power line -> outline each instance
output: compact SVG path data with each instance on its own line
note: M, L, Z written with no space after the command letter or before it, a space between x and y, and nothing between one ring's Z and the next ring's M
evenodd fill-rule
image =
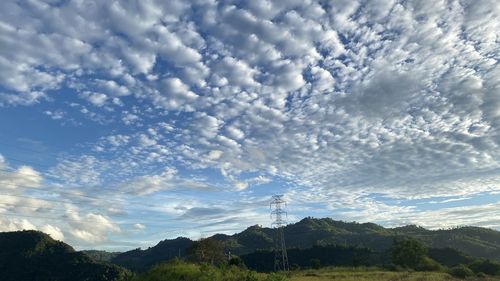
M275 254L274 263L274 271L282 271L289 272L289 267L288 259L284 235L283 228L286 224L286 222L282 216L287 216L287 212L283 209L286 205L286 201L283 199L283 195L274 195L270 204L271 210L271 217L276 217L272 225L275 229L274 250Z

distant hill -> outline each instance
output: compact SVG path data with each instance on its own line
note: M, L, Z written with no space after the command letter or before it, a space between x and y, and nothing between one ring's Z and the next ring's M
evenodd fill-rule
M80 251L80 252L85 254L91 258L92 260L100 262L109 262L115 257L122 252L110 252L99 250L82 250L84 251Z
M495 230L477 227L465 227L443 230L429 230L413 225L395 228L385 228L376 224L336 221L329 218L316 219L312 218L305 218L298 222L287 226L284 229L287 248L309 248L315 245L340 245L366 247L376 251L384 251L390 248L395 237L406 236L419 239L429 248L453 248L473 257L486 258L500 260L500 232ZM259 249L271 249L272 245L273 229L256 226L251 226L242 232L230 236L220 235L213 237L224 242L231 246L233 252L239 254L246 254Z
M194 242L187 238L180 237L175 239L161 241L156 246L143 250L137 249L125 252L117 255L111 259L111 262L129 269L136 271L144 271L148 269L153 265L162 261L166 261L176 257L182 257L186 254L186 249Z
M95 262L85 254L76 251L70 246L60 241L56 241L46 234L36 231L18 231L16 232L6 232L0 233L0 280L5 281L73 281L77 280L96 281L115 281L124 280L129 273L124 269L114 265Z
M465 227L443 230L429 230L413 225L395 228L385 228L373 223L363 223L336 221L329 218L316 219L308 217L296 223L286 226L284 230L287 247L292 248L306 249L315 246L339 245L370 249L376 252L383 252L388 250L391 246L395 237L406 236L419 239L429 248L448 248L457 250L471 257L486 258L500 261L500 231L477 227ZM162 241L155 246L145 250L138 249L119 254L110 261L133 270L143 270L154 264L171 258L178 255L184 256L185 251L193 242L185 237ZM211 237L224 242L226 246L233 254L240 255L249 254L259 250L272 250L274 229L254 225L239 233L232 235L217 234ZM438 256L447 254L444 252L433 252Z

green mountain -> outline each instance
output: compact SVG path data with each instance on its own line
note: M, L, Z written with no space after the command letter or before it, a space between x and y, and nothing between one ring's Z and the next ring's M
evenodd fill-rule
M81 252L90 257L92 260L100 262L109 262L121 252L110 252L99 250L83 250Z
M166 261L176 257L183 257L186 253L186 249L194 242L187 238L180 237L175 239L161 241L155 246L145 250L137 249L125 252L118 255L111 259L112 264L113 263L135 271L144 271L148 269L152 266L162 261Z
M284 229L286 243L288 248L309 248L315 245L343 245L369 248L375 251L385 251L391 247L395 237L406 236L419 239L429 248L453 248L473 257L500 260L500 232L495 230L477 227L465 227L442 230L428 230L424 228L412 225L398 228L387 228L371 223L362 223L335 221L329 218L318 219L312 218L306 218L296 223L288 225ZM271 249L272 245L273 229L257 226L252 226L240 233L229 236L221 236L215 237L231 246L233 253L244 254L252 252L258 249Z
M421 240L428 248L448 248L460 251L471 257L492 259L500 262L500 232L495 230L477 227L465 227L442 230L429 230L413 225L395 228L385 228L376 224L336 221L329 218L316 219L308 217L294 224L287 225L284 229L286 243L288 248L308 249L317 246L341 245L348 247L366 248L379 253L387 251L392 245L395 237L406 236ZM157 245L146 250L138 249L120 254L110 261L133 270L144 270L152 265L179 255L183 257L187 248L191 245L192 241L186 238L179 238L172 240L164 240ZM216 234L212 238L224 242L226 249L237 255L243 255L252 253L258 250L272 250L274 229L254 225L239 233L232 235ZM435 252L438 257L444 253Z
M89 257L81 252L77 252L70 246L60 241L56 241L46 234L36 231L19 231L15 232L6 232L0 233L0 279L3 281L17 281L21 280L26 281L71 281L78 281L82 280L89 281L114 281L125 280L131 274L124 269L114 265L95 262Z

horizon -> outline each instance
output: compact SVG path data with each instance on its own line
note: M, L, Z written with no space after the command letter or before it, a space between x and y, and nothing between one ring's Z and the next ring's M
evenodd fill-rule
M500 74L498 38L500 7L494 0L472 1L318 1L235 1L200 0L189 4L182 1L112 1L34 0L19 3L9 0L0 2L0 231L38 229L79 249L127 249L148 246L167 237L185 236L193 240L219 233L237 233L249 225L271 226L269 205L273 194L284 194L290 223L305 217L325 217L345 221L372 222L387 228L412 224L432 229L469 225L500 230Z

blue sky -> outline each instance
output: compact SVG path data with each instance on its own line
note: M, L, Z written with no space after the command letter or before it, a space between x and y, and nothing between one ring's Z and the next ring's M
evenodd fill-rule
M394 0L274 1L93 1L32 0L0 2L0 232L35 228L80 248L119 250L150 246L163 239L182 235L195 239L218 233L235 233L255 224L270 226L269 204L272 194L283 194L288 202L289 222L294 222L306 216L323 217L349 221L374 222L390 227L413 223L432 229L471 225L500 229L500 134L499 7L494 0L471 1L398 1Z

